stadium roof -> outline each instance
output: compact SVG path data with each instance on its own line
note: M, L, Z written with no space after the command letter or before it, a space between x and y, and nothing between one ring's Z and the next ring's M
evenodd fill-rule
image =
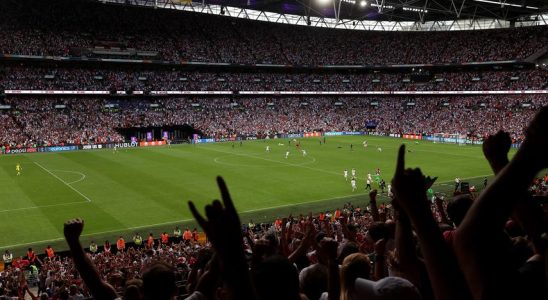
M330 0L205 0L205 3L222 5L288 14L307 15L322 17L337 18L337 12L340 19L396 21L426 21L485 18L505 20L512 20L548 12L548 1L544 0L339 0L334 1Z
M111 2L145 6L154 6L162 8L172 8L211 14L218 14L235 17L290 24L337 28L373 30L463 30L527 26L548 25L548 0L542 0L96 0L103 2Z

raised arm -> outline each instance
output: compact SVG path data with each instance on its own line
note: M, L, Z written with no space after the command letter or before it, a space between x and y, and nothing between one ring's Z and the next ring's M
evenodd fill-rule
M84 252L79 239L84 227L84 221L80 219L68 220L64 225L64 235L70 249L73 260L76 268L95 299L116 299L117 295L115 289L109 284L101 279L100 275L93 263Z
M376 200L377 194L378 193L376 189L374 190L373 190L369 193L371 210L372 217L374 222L376 222L381 221L379 213L379 211Z
M320 245L318 250L327 258L328 272L328 300L340 300L340 279L339 266L336 259L337 253L338 243L334 239L330 238L325 238L320 241Z
M455 238L455 249L467 280L475 299L482 299L505 296L509 297L514 293L518 293L519 285L515 284L515 275L508 264L504 263L506 257L503 251L503 241L500 237L505 223L520 198L525 192L537 173L548 166L548 107L543 107L529 125L524 142L512 160L502 168L494 180L473 204L462 223L457 230ZM486 139L488 145L497 136Z
M443 239L442 235L434 218L426 195L426 190L434 181L430 178L425 178L419 169L404 169L405 146L401 145L399 151L395 175L393 179L393 184L396 202L406 213L416 231L434 293L435 299L449 299L460 300L469 298L468 291L463 277L458 267L457 260Z
M395 258L399 275L413 283L417 287L421 286L419 262L416 252L411 223L405 212L400 212L401 208L394 204L394 212L396 223L395 246Z
M531 196L527 191L523 191L513 210L512 216L522 227L526 231L529 238L533 243L535 247L535 252L540 254L544 253L542 238L541 237L542 233L543 213L541 208L534 201ZM501 131L499 131L496 135L488 137L483 144L483 152L485 157L488 161L495 175L498 175L501 170L509 163L508 157L508 153L511 147L512 142L509 134Z
M255 299L254 291L245 257L243 246L243 239L240 220L232 201L226 185L222 178L218 176L217 180L223 201L215 200L209 205L205 206L207 220L200 215L192 201L189 201L189 207L194 217L204 230L212 244L219 258L219 263L222 276L228 290L228 299L244 300Z

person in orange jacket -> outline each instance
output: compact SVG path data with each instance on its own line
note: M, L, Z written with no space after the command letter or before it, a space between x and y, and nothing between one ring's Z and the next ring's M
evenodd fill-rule
M169 237L167 233L168 232L163 232L161 235L161 242L163 245L167 245L169 241Z
M125 250L126 244L125 246L125 241L121 235L118 239L116 245L117 243L117 249L119 252L123 252Z
M45 252L47 256L50 259L54 259L52 258L56 255L55 254L53 249L49 244L45 250Z
M27 255L27 260L28 260L30 264L34 264L37 259L37 257L32 248L28 248Z
M147 240L147 246L149 249L153 248L154 244L154 238L152 233L150 233Z
M189 244L192 239L193 236L191 230L190 232L189 228L186 228L183 234L183 238L185 242L185 243Z

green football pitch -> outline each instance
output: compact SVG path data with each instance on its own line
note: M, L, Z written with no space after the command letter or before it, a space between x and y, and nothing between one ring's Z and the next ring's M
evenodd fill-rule
M327 144L320 145L318 138L300 139L302 149L308 151L305 157L286 139L244 141L242 145L230 142L225 143L125 149L119 150L115 153L111 150L84 151L0 156L0 250L20 251L30 245L40 250L48 243L59 249L66 248L63 239L63 222L79 216L85 220L84 244L95 238L100 243L105 239L115 240L121 233L128 240L135 231L145 236L150 232L157 234L161 231L172 232L174 225L195 226L186 203L189 199L195 201L200 208L219 196L215 181L217 174L225 178L243 222L271 221L276 217L333 209L349 202L363 207L369 202L364 184L367 173L375 174L375 169L380 167L382 177L388 184L391 179L395 164L397 149L402 142L408 144L407 167L421 167L425 174L439 177L433 190L447 194L453 190L453 179L457 176L481 188L484 177L492 173L482 154L481 147L408 141L393 138L344 136L346 137L327 137ZM343 177L343 169L357 169L358 191L352 192L350 185ZM17 176L15 166L19 163L23 168L21 176ZM368 141L368 149L361 146L364 140ZM285 158L286 151L290 152L289 158ZM265 151L266 146L270 146L270 152Z

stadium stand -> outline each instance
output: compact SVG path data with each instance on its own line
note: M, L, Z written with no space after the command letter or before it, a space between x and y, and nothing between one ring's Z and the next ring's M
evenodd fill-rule
M337 31L260 22L256 23L219 16L208 16L161 9L151 11L147 9L127 7L120 9L96 2L80 1L64 1L46 2L26 0L15 2L2 2L0 8L0 26L3 31L3 42L0 46L0 53L16 55L62 56L157 59L173 61L195 61L252 64L261 63L303 65L338 65L357 64L361 65L422 64L476 62L515 60L523 60L545 47L548 41L548 31L545 26L539 26L501 30L476 31L396 33L378 32ZM346 44L354 47L340 47Z
M548 71L541 69L514 71L452 72L436 72L424 71L412 73L396 73L374 72L357 74L353 73L316 73L245 72L241 71L237 72L177 71L161 69L126 69L68 68L52 67L48 68L34 67L6 67L0 75L0 85L9 90L126 90L130 89L142 91L146 90L165 91L192 90L225 91L463 91L504 90L545 90L548 80Z
M125 140L117 130L130 127L167 126L188 124L201 131L204 136L219 138L275 135L285 133L341 131L364 131L367 122L371 121L377 124L373 131L378 134L430 134L440 132L450 132L480 138L500 129L508 130L516 142L522 139L524 126L538 108L547 105L546 95L508 96L494 96L426 97L334 97L218 98L191 97L187 98L163 98L134 101L133 99L69 98L48 97L44 98L28 97L7 98L3 101L11 107L10 111L0 114L4 130L0 134L0 142L6 147L65 145L95 143L121 142ZM116 104L116 110L104 108L108 104ZM55 107L64 104L64 109ZM159 106L151 107L152 102ZM523 103L530 105L524 108Z

